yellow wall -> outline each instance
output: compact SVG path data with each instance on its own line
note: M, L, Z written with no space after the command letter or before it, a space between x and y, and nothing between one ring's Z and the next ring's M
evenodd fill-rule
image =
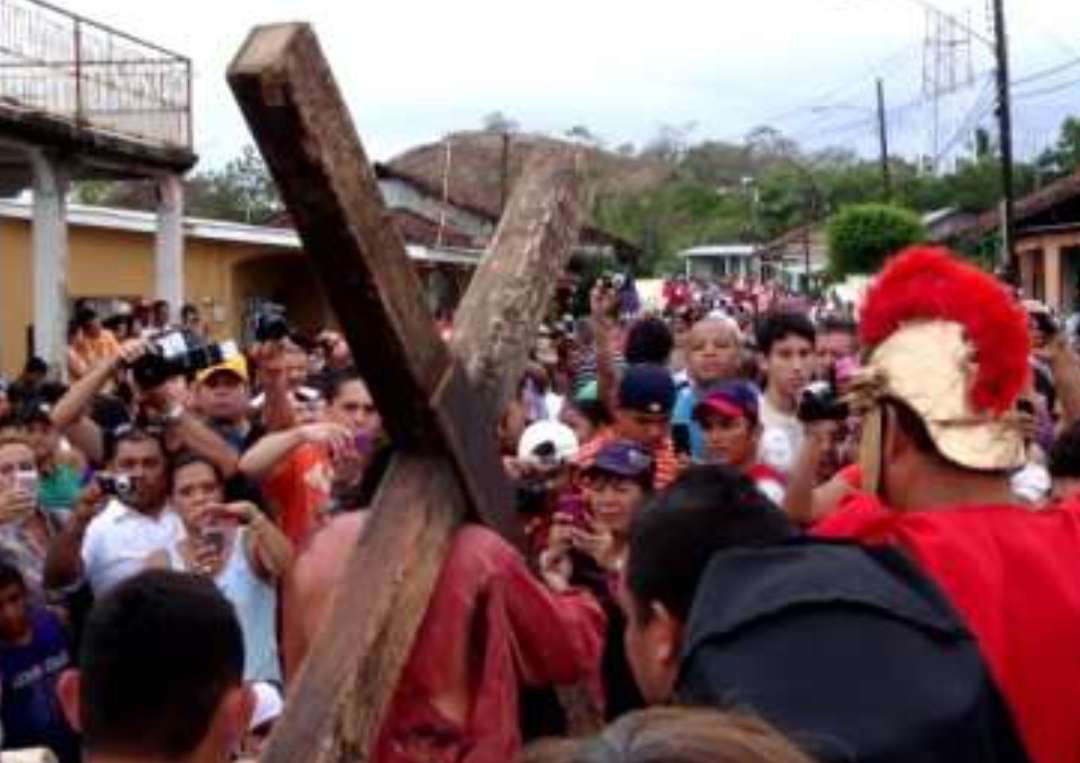
M71 297L154 297L154 234L73 225L68 228L70 255L68 289ZM196 303L218 339L235 337L241 329L243 305L234 303L233 271L236 264L244 260L278 254L299 258L298 251L251 244L215 241L188 237L185 241L185 301ZM32 321L32 261L31 222L24 220L2 219L0 223L0 371L10 376L17 374L25 360L26 328ZM271 264L276 258L263 260Z

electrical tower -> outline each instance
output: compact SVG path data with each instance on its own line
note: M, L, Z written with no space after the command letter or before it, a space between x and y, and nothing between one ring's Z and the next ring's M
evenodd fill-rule
M932 171L936 173L941 141L941 120L940 105L943 98L972 86L975 80L973 61L973 34L970 21L970 11L966 12L966 21L962 22L954 16L925 5L926 19L926 31L923 60L923 95L932 102L931 151Z

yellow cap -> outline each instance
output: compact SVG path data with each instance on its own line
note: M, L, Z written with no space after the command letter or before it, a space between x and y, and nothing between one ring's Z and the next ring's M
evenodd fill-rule
M208 378L217 373L222 372L230 373L238 377L246 383L250 381L249 371L245 357L241 354L233 354L225 361L219 364L205 369L197 373L196 378L196 382L200 384L204 383Z

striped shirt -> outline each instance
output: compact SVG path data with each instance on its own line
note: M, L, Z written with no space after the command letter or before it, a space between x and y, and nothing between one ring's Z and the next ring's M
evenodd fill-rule
M651 450L655 464L654 489L659 490L671 484L679 476L680 468L675 452L672 440L668 435L658 447ZM595 459L600 450L608 444L619 439L613 428L609 427L598 432L594 438L580 448L576 461L577 465L582 468L588 467Z

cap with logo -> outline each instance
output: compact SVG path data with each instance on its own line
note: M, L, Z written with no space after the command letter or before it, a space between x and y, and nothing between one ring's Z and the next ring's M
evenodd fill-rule
M675 402L676 392L675 385L670 372L666 367L652 364L639 364L630 366L625 370L619 389L619 406L624 409L648 414L665 415L670 414Z
M246 383L250 381L248 366L246 359L243 355L238 353L231 356L223 362L200 371L196 376L196 382L201 385L216 374L223 373L231 374Z
M711 414L733 419L741 417L746 418L752 425L759 421L759 395L752 385L744 381L730 381L722 384L707 394L705 398L695 406L693 413L694 419L700 422Z
M644 447L638 443L626 440L615 440L602 447L584 469L585 474L607 474L632 479L648 478L651 482L654 463L651 453Z

